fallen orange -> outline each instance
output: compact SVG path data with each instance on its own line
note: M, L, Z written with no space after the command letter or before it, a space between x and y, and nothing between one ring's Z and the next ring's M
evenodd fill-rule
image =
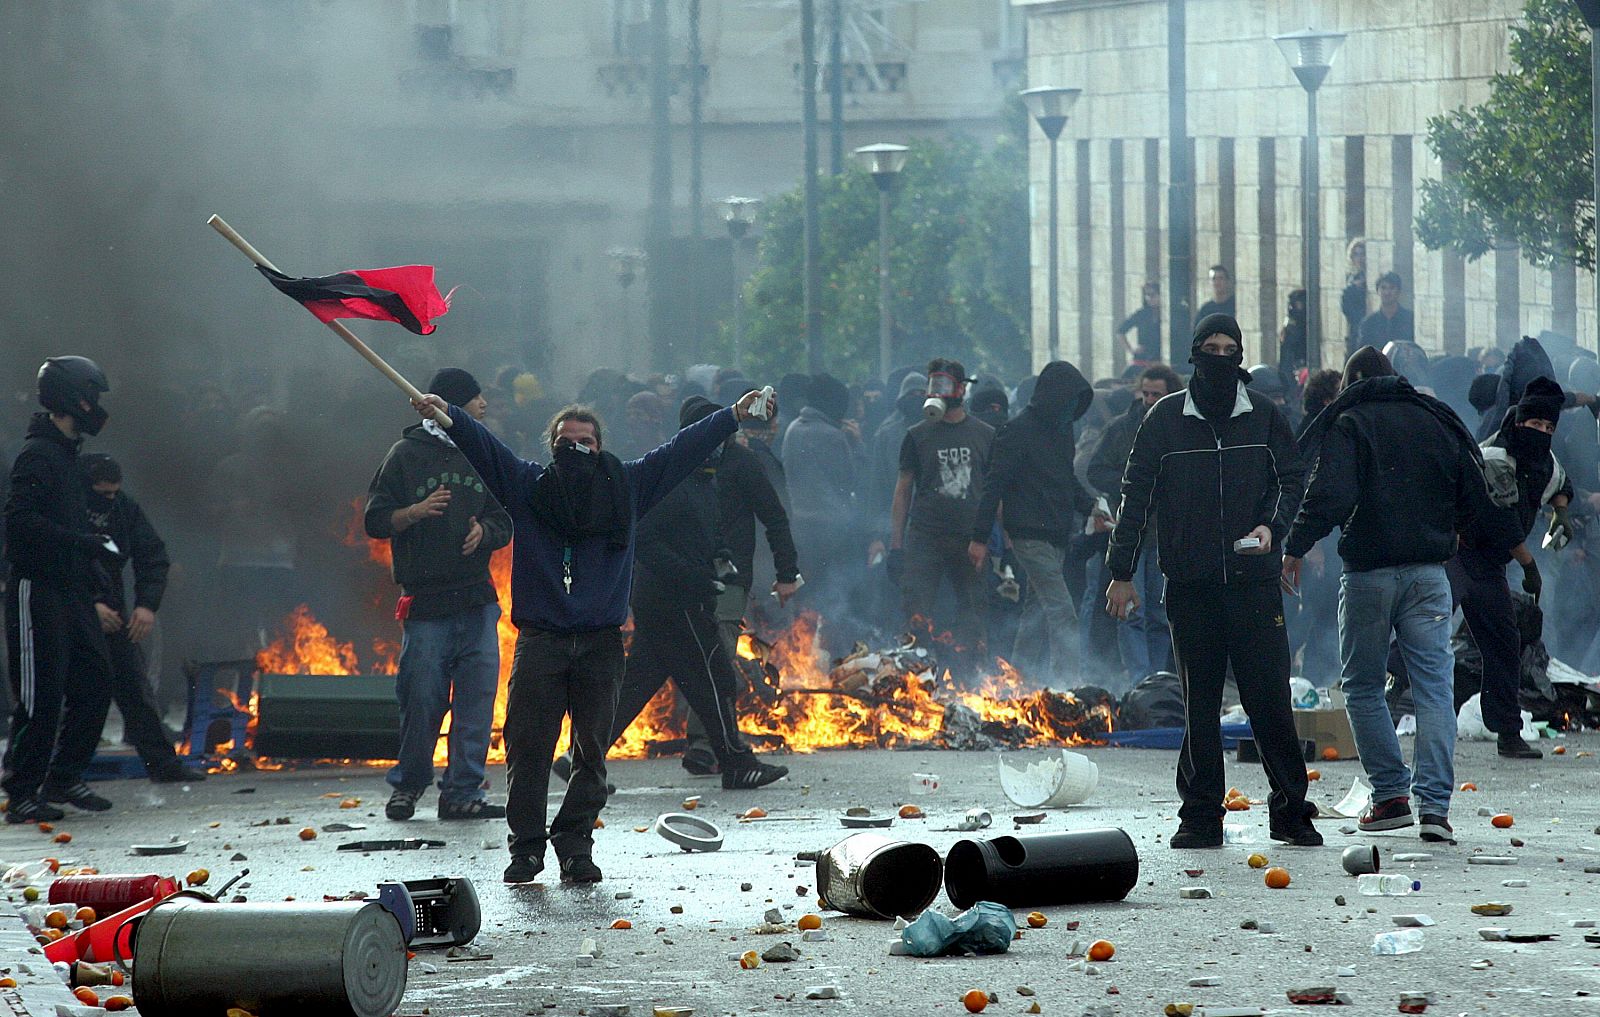
M74 916L76 920L85 924L91 924L95 921L97 916L95 910L89 907L83 907L78 909Z
M746 952L740 956L739 962L742 969L750 970L759 967L761 963L761 959L758 953L752 950Z
M1477 784L1470 782L1465 782L1460 785L1459 791L1466 792L1470 791L1475 792L1479 790Z
M924 819L924 812L919 806L908 804L900 808L898 814L899 818L904 819Z
M1554 746L1552 750L1554 755L1562 755L1566 754L1567 750L1566 746L1562 745Z
M1251 804L1248 798L1242 797L1234 797L1226 800L1225 807L1228 811L1246 811L1251 808Z
M1033 911L1027 917L1027 924L1032 928L1044 928L1048 923L1048 918L1041 912Z
M753 807L742 814L740 818L748 820L767 818L768 814L767 811L759 807Z
M1321 751L1321 758L1326 761L1336 761L1340 759L1340 754L1336 747L1328 746Z
M59 832L53 838L53 842L63 844L69 843L72 839L72 835L67 832Z
M1290 875L1287 869L1280 867L1273 867L1266 870L1264 878L1265 885L1272 889L1280 889L1287 888L1291 881Z
M974 1014L984 1012L989 1002L988 994L978 989L970 989L963 995L962 1000L964 1006L967 1011Z
M1253 853L1247 859L1247 863L1251 869L1258 869L1266 867L1268 863L1267 857L1258 853Z
M1104 940L1097 940L1090 945L1087 955L1089 960L1097 962L1110 961L1117 950L1111 942Z
M133 1005L133 1001L130 997L123 995L116 995L107 998L104 1003L104 1008L110 1012L118 1012L130 1009Z
M73 994L79 1001L88 1006L94 1007L98 1007L100 1002L98 994L88 987L80 987L73 990Z
M614 930L631 930L633 927L631 921L624 919L618 919L611 924L610 928Z
M1512 815L1507 813L1495 814L1491 819L1492 826L1502 829L1509 828L1514 825L1514 819Z
M1318 769L1307 769L1307 781L1315 781L1320 780L1322 775Z
M812 914L808 914L801 917L797 923L797 927L802 931L813 931L821 928L822 924L822 920L819 915Z
M69 921L68 917L63 913L59 911L51 911L45 915L45 926L51 929L64 929L67 925Z
M301 828L298 835L301 840L306 841L317 839L317 831L311 827Z

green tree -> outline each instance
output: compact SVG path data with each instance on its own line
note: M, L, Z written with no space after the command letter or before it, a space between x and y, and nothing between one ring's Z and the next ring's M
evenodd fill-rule
M1516 71L1492 77L1488 101L1428 119L1428 146L1451 171L1446 180L1423 180L1421 205L1416 224L1419 238L1429 249L1453 248L1472 260L1500 245L1517 245L1531 262L1544 266L1561 259L1592 269L1595 257L1589 32L1571 0L1527 0L1522 21L1511 27L1510 52Z
M891 274L895 364L920 364L935 355L954 355L974 371L983 369L1015 379L1029 369L1029 227L1025 144L1009 134L989 149L969 139L912 143L905 169L896 182L891 209ZM830 372L854 380L876 374L878 333L877 228L878 191L869 174L855 166L843 174L821 180L822 311L826 330L826 361ZM744 361L747 370L770 377L804 368L800 191L796 189L770 201L764 210L759 263L745 286L746 314ZM731 335L726 327L719 338L721 357L731 353Z

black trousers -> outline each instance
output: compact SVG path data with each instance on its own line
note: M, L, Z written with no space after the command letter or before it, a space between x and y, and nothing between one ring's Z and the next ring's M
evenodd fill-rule
M507 757L509 848L513 856L541 858L548 842L561 860L591 855L594 824L607 800L605 758L617 695L624 668L623 638L618 628L586 633L564 634L523 627L516 641L510 678L504 735ZM564 717L570 716L573 767L564 800L553 822L546 828L547 801L551 766Z
M1218 823L1224 814L1225 778L1219 716L1225 679L1231 666L1271 790L1268 801L1273 826L1293 826L1308 817L1306 768L1294 721L1289 690L1290 661L1281 594L1276 582L1236 586L1167 586L1166 605L1174 643L1176 665L1184 686L1186 705L1185 734L1178 764L1177 786L1182 802L1179 813L1182 823L1205 825Z
M14 576L6 591L5 606L10 674L14 703L10 740L4 755L1 786L12 799L37 798L44 784L63 789L79 782L94 753L104 721L110 669L105 640L88 595Z
M1482 659L1482 680L1480 701L1485 727L1496 733L1521 731L1518 696L1521 679L1521 651L1520 634L1504 566L1492 569L1482 566L1469 568L1457 557L1445 563L1453 598L1461 609L1465 623Z
M141 648L122 632L114 632L105 637L111 665L110 682L103 686L103 699L116 704L124 724L124 741L133 746L147 767L154 768L175 761L176 755L161 722L160 712L146 674L146 662ZM102 705L100 716L103 725L106 709Z
M905 538L902 595L910 631L917 634L928 633L937 645L929 644L929 649L940 654L941 660L959 680L975 678L984 654L987 623L982 575L973 568L967 554L969 538L966 534L931 535L909 530ZM949 583L955 601L955 615L947 618L939 617L939 595L945 582ZM948 645L939 637L948 631L955 641Z
M703 604L668 605L637 598L633 609L635 628L608 745L617 740L669 677L704 723L706 737L724 772L747 769L755 763L754 756L738 730L734 704L739 682L722 642L714 610Z

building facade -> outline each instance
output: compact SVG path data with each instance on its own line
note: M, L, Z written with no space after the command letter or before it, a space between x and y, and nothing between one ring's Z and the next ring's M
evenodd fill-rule
M1187 123L1195 166L1194 307L1208 298L1207 268L1222 263L1233 271L1248 363L1274 361L1289 292L1302 286L1302 168L1307 99L1272 37L1311 26L1348 35L1319 94L1322 363L1334 367L1344 360L1345 323L1339 307L1349 240L1366 237L1368 286L1391 268L1402 276L1419 343L1434 355L1499 344L1551 327L1595 347L1594 279L1590 273L1534 268L1509 247L1472 261L1421 246L1413 227L1422 182L1446 172L1425 144L1428 118L1487 98L1491 75L1511 71L1507 28L1520 15L1521 0L1449 2L1187 0ZM1028 81L1084 89L1060 143L1060 287L1063 354L1093 365L1095 377L1120 371L1125 361L1113 327L1138 305L1141 283L1156 279L1168 290L1167 0L1013 0L1027 15ZM1046 360L1048 143L1036 131L1032 145L1035 363Z

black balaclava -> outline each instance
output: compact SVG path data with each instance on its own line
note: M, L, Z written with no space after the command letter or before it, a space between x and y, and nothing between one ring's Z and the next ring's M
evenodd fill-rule
M1515 409L1513 425L1505 436L1507 449L1517 459L1519 470L1530 471L1547 462L1553 436L1533 428L1521 426L1526 421L1538 419L1553 424L1558 424L1564 401L1564 394L1559 385L1550 379L1540 376L1530 381Z
M1251 377L1243 368L1242 333L1235 317L1224 313L1213 313L1202 319L1196 326L1192 340L1190 363L1196 368L1189 389L1196 405L1207 419L1213 421L1225 420L1231 415L1237 398L1239 382L1249 383ZM1227 335L1240 345L1240 350L1227 356L1203 352L1200 345L1209 337L1217 334Z

